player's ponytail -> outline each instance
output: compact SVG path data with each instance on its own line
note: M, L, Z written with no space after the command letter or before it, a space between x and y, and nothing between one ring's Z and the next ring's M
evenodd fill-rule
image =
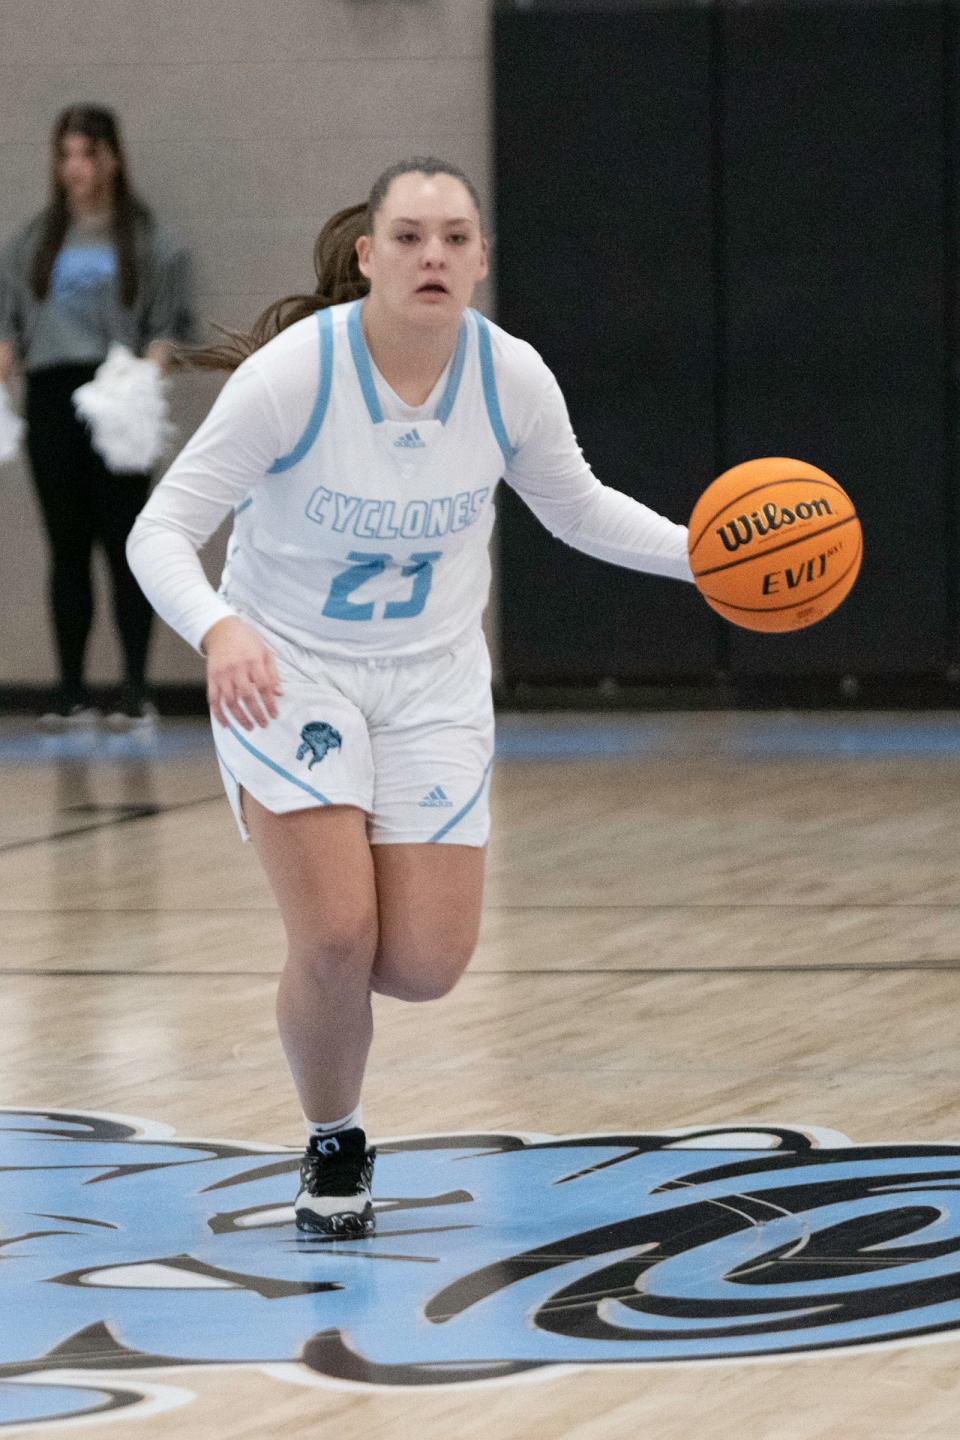
M182 367L230 370L236 369L245 359L290 325L321 309L359 298L367 293L369 283L359 270L356 253L356 240L366 229L368 205L360 204L343 209L330 218L319 233L314 248L314 268L317 282L313 294L287 296L271 304L259 315L248 333L237 331L218 325L213 326L224 338L221 342L203 347L181 347L176 354L176 362Z
M175 363L183 367L232 370L287 327L321 309L360 298L368 293L369 281L360 273L356 251L356 241L362 234L372 234L374 220L394 179L406 173L439 174L450 175L463 184L479 212L480 204L476 189L464 172L457 166L432 156L418 156L393 164L378 177L365 204L351 206L338 212L327 221L317 238L314 249L314 266L317 282L313 294L288 296L272 304L258 317L248 334L217 325L213 326L224 338L223 342L204 347L181 347L175 353Z

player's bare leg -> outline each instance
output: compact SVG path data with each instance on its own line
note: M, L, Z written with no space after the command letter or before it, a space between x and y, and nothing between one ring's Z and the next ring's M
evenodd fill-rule
M484 848L450 844L389 844L372 846L379 913L379 940L371 980L372 988L379 993L408 1001L425 1001L440 998L451 990L464 971L475 949L480 922L486 852Z
M301 1166L295 1210L297 1228L332 1238L355 1238L369 1233L375 1228L371 1189L375 1152L368 1149L359 1111L360 1094L372 1033L369 979L377 945L377 913L374 872L363 812L353 807L328 807L275 816L247 795L243 796L246 823L279 905L287 933L288 955L278 990L277 1011L280 1035L311 1132Z
M278 991L277 1010L280 1035L305 1115L316 1122L343 1116L357 1107L372 1034L370 975L376 952L378 926L374 868L362 811L354 807L334 806L275 815L244 792L243 808L246 824L281 911L289 950Z
M356 1114L372 1032L370 989L411 1002L437 998L452 989L469 960L478 936L485 852L474 847L410 845L368 846L364 813L350 806L313 809L276 816L245 794L243 815L281 910L288 938L288 957L279 988L277 1009L281 1036L303 1107L313 1129L303 1164L296 1210L298 1227L334 1236L354 1236L371 1232L374 1221L370 1192L373 1158L358 1120L344 1118Z

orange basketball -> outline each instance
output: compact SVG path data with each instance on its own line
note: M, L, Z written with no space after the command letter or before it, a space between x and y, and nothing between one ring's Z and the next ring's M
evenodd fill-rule
M772 632L795 630L809 626L833 612L849 592L861 567L862 531L853 503L836 481L813 465L787 458L769 457L744 462L722 473L699 498L689 521L688 553L696 584L707 603L725 618L747 629Z

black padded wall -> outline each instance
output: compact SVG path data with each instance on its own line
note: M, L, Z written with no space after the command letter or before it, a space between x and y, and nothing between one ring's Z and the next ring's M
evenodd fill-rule
M864 526L864 561L857 585L834 617L795 635L768 637L730 630L730 655L733 674L886 673L929 671L944 666L948 658L947 609L944 206L943 13L938 4L759 4L724 11L722 122L724 255L723 446L726 464L758 454L799 456L830 472L853 495Z
M949 638L952 678L955 683L960 671L960 532L960 498L957 493L957 479L960 475L960 0L944 0L944 58L945 138L944 177L945 338L947 358L946 397L946 507Z
M495 29L498 323L535 345L559 379L583 450L600 479L685 522L696 496L713 474L713 320L709 58L711 21L702 7L659 9L623 5L578 8L557 4L498 10ZM712 673L718 623L685 584L634 574L592 559L554 541L506 486L500 495L501 654L506 679L579 682Z
M734 677L940 673L957 655L955 604L956 247L957 77L956 3L791 3L654 8L624 0L535 0L499 6L494 27L499 323L536 344L560 379L587 456L600 477L681 520L717 470L758 454L794 455L824 467L853 493L864 521L865 557L860 580L836 616L794 636L757 636L715 622L681 586L619 572L557 546L508 494L501 537L501 605L504 671L507 679L636 680L704 675L729 667Z

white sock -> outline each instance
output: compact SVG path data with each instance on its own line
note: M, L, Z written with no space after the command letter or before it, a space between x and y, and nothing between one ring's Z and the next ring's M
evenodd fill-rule
M353 1128L363 1128L362 1119L362 1104L358 1104L357 1108L338 1120L318 1122L305 1117L308 1139L313 1136L329 1136L341 1131Z

